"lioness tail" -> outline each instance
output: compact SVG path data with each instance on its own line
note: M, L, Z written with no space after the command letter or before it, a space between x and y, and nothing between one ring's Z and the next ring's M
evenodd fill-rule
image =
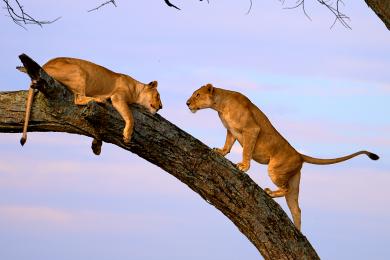
M22 137L20 140L21 145L23 146L27 140L27 130L30 116L34 93L34 89L30 87L27 98L26 107L26 111L24 124Z
M323 159L315 158L301 154L303 161L308 163L320 165L324 165L337 163L348 160L354 157L362 154L366 154L370 159L374 160L378 160L379 158L379 156L373 153L366 151L360 151L346 156L332 159Z
M22 146L26 143L27 139L27 129L30 116L33 98L34 93L34 89L33 89L30 87L28 94L26 105L26 111L24 124L22 137L20 140L20 142ZM21 66L17 66L16 69L20 71L20 72L27 73L27 71L25 67Z

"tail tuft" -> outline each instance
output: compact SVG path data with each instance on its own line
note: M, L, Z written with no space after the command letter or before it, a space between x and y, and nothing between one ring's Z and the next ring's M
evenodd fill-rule
M21 145L23 146L26 142L26 138L24 137L23 136L20 140Z
M380 157L377 155L373 153L369 153L368 156L370 159L374 160L378 160Z

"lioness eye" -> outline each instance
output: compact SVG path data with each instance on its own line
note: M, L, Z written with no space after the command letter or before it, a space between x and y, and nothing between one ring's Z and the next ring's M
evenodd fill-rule
M196 96L197 97L201 96L200 95L199 92Z

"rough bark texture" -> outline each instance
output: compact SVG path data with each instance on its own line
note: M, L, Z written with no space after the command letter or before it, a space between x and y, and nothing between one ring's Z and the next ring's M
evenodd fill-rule
M375 12L377 16L381 19L388 29L389 31L390 29L390 1L388 0L365 0L365 1L370 8Z
M238 228L254 245L265 259L320 259L306 238L294 226L280 206L265 194L261 188L246 174L236 169L230 161L213 152L210 148L157 114L152 115L140 106L133 105L132 109L135 121L134 132L130 146L122 141L122 131L124 123L120 116L110 104L102 105L92 102L85 106L77 106L73 104L73 95L67 89L47 75L40 67L26 56L20 55L21 59L28 70L31 78L40 81L40 87L35 96L29 126L29 132L35 131L44 132L49 131L64 132L92 137L97 137L105 142L112 143L136 154L163 169L187 185L209 203L213 205L231 220ZM0 92L0 132L21 132L24 120L27 91L17 91L13 92Z

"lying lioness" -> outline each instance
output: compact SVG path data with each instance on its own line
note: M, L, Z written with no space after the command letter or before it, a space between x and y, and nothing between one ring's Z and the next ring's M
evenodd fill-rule
M114 72L106 68L88 61L74 58L68 58L62 57L53 59L43 65L43 69L52 77L67 87L74 95L74 103L78 105L85 105L91 101L103 103L110 99L114 107L120 114L125 122L125 127L123 131L123 138L125 143L129 143L133 132L133 117L128 105L134 103L139 104L148 109L151 113L155 113L163 107L157 89L157 81L153 81L148 84L144 84L127 75ZM26 142L27 136L27 128L32 102L33 91L30 90L27 103L26 116L21 142L22 146ZM95 154L100 154L101 145L101 141L94 139L92 147ZM17 67L21 72L26 72L24 67Z
M216 110L223 124L227 130L226 142L223 148L214 148L214 151L224 156L229 153L236 139L240 143L243 148L243 160L235 166L239 169L246 172L249 168L251 159L263 164L268 164L268 173L272 181L279 188L275 191L271 191L268 187L264 190L273 198L285 196L289 208L291 212L295 226L300 230L301 226L301 213L298 202L300 175L300 171L304 162L315 164L331 164L341 162L352 158L361 154L366 154L370 159L375 160L379 159L378 155L365 151L360 151L350 155L333 159L319 159L310 157L299 153L287 142L273 126L267 117L246 97L240 93L213 87L211 84L207 84L194 92L187 102L189 108L194 114L198 109L210 108Z

